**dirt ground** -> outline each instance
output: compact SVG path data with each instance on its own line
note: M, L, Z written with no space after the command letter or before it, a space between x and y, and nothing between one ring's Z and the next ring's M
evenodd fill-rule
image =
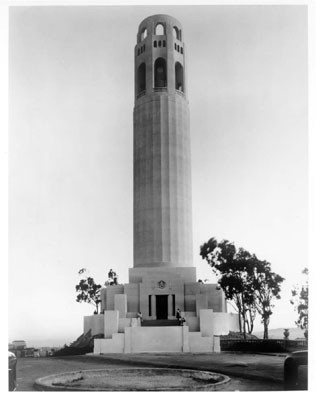
M199 355L187 355L185 358L178 355L155 355L143 354L145 355L130 355L126 357L112 355L108 357L106 356L78 356L39 358L19 358L17 366L17 391L35 391L33 385L36 379L44 376L66 372L82 370L107 368L108 369L137 368L140 367L165 367L169 366L174 368L176 363L178 364L182 362L184 368L188 368L193 366L197 367L199 363ZM283 390L283 384L281 380L273 380L263 379L259 376L248 380L245 376L232 376L236 372L232 369L243 369L247 368L245 358L236 358L231 360L230 373L225 373L230 376L231 380L230 384L224 387L222 391L278 391ZM208 368L204 364L200 354L201 361L201 365L198 369L212 370L210 359L212 355L202 355L209 359ZM259 355L252 355L247 359L257 360L257 364L261 366L261 373L263 370L262 364L268 365L262 362ZM276 371L276 364L281 367L284 359L276 360L276 357L269 357ZM227 369L228 365L225 357L222 357L223 368ZM217 364L219 364L220 357L217 356ZM266 370L267 374L271 374L271 370ZM185 365L191 360L191 365ZM133 356L136 360L133 364Z

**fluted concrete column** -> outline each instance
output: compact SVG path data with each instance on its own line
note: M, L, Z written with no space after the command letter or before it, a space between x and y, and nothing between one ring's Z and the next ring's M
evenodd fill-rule
M192 215L189 114L186 85L185 56L185 48L182 38L182 26L176 19L165 15L155 15L145 19L140 25L135 48L135 96L134 119L134 268L149 267L193 267L192 242ZM163 25L163 34L157 34L156 25ZM162 75L158 83L156 77Z
M173 300L172 295L168 295L168 318L172 317L174 315L172 314L173 308Z
M152 317L155 317L155 319L157 315L156 314L156 295L152 295L151 298L151 305Z

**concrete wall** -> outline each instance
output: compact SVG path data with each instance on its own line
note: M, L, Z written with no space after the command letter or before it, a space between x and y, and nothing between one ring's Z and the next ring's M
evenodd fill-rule
M198 332L200 329L200 322L198 317L194 317L185 315L186 323L186 324L189 328L189 331L192 332Z
M104 315L102 314L97 314L99 315L84 316L84 334L86 334L91 328L91 332L92 336L99 334L104 334Z
M126 294L127 300L127 312L130 313L135 313L139 312L139 285L136 283L130 283L124 285L124 293Z
M119 312L117 311L105 311L104 314L104 336L107 340L107 338L112 338L112 334L114 333L118 333L119 321Z
M207 293L202 293L204 294L196 294L196 314L199 318L200 314L200 310L203 309L208 309L208 298Z
M124 351L124 334L115 333L117 334L113 334L113 337L108 339L95 339L94 342L94 354L98 354L117 353L123 353Z
M147 327L125 328L125 352L130 353L153 352L176 352L189 351L188 334L189 334L187 325L183 327L177 326L170 327Z
M119 316L120 318L124 318L126 317L127 309L127 299L126 294L115 294L114 297L114 309L118 311L119 311Z
M212 352L213 350L213 336L211 337L202 337L200 332L189 332L189 351L193 353L201 353Z
M195 282L196 280L196 268L194 267L152 267L148 267L144 266L140 268L129 268L129 282L134 284L143 282L147 279L153 280L158 278L160 280L168 280L168 276L171 276L175 279L184 283Z
M101 311L103 311L107 309L106 298L106 287L103 287L100 292L101 306Z
M126 327L133 327L140 326L140 322L138 318L119 318L118 331L120 333L124 333Z
M213 319L214 331L214 335L225 335L229 333L229 331L239 331L239 327L238 314L226 313L218 313L214 312Z
M124 285L114 285L112 286L108 286L106 289L106 301L105 299L106 306L106 310L114 310L114 303L115 295L118 294L124 294Z
M211 308L215 312L225 312L227 311L226 306L226 302L225 298L224 293L222 290L218 290L216 284L204 284L200 286L201 294L207 294L208 300L207 308Z
M201 309L200 312L200 330L202 337L213 337L214 331L214 314L212 310Z

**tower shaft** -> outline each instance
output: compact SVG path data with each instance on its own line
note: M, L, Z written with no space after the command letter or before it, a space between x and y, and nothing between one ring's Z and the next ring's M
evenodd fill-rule
M143 267L192 267L192 219L189 112L186 95L185 74L185 53L180 22L166 15L155 15L144 20L139 27L138 42L135 48L135 96L134 119L134 268Z

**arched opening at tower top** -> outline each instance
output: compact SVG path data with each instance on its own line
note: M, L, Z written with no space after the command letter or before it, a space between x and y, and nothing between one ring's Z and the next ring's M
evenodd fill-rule
M165 33L164 27L163 24L160 23L156 25L155 31L155 35L164 35Z
M143 63L138 67L137 76L137 94L141 94L140 93L145 91L146 89L146 67L145 63Z
M141 41L145 39L147 36L147 28L144 28L141 32L140 39Z
M181 32L175 25L173 28L173 35L175 39L180 40L181 40Z
M159 58L155 61L154 68L154 87L157 88L167 87L167 75L166 60L163 58Z
M180 62L176 62L175 65L175 86L176 90L178 90L182 92L184 92L184 76L183 67Z

